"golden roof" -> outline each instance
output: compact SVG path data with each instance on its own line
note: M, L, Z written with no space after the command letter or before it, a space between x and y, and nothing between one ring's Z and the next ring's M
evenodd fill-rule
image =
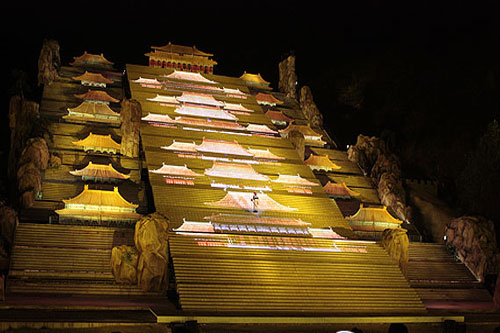
M82 75L73 77L71 78L74 80L103 83L110 84L114 83L113 82L113 81L106 78L101 74L99 73L91 73L87 71Z
M293 119L288 117L283 112L279 111L271 110L269 110L264 114L272 120L278 121L291 122L293 121Z
M244 209L250 211L258 210L259 211L296 211L299 209L285 206L277 202L271 198L267 194L261 193L257 195L251 192L242 192L228 191L224 198L214 202L205 202L205 206L206 205L214 207L223 208ZM255 196L257 197L257 201L254 201ZM254 202L256 203L254 207Z
M76 61L70 64L72 65L76 63L76 62L80 62L92 64L105 65L113 65L114 63L107 60L102 53L99 55L87 53L87 51L83 51L85 52L80 56L78 57L74 57L72 58Z
M163 166L158 169L149 171L152 173L167 175L184 176L199 177L203 177L203 175L195 172L188 168L186 165L182 166L171 165L167 165L164 163L161 165Z
M114 191L88 189L88 185L84 185L84 190L74 198L63 200L64 204L80 204L96 206L120 207L123 208L137 208L138 204L134 204L127 201L121 196L118 190L118 187L114 187Z
M151 122L173 123L176 122L167 115L162 114L148 113L148 115L141 118L141 120Z
M121 173L114 168L111 163L106 165L98 164L94 164L90 161L86 167L82 169L78 170L70 171L70 174L77 176L82 176L100 178L128 179L131 176Z
M205 175L210 176L240 179L262 181L266 181L270 178L261 174L254 170L250 164L238 164L226 163L214 161L211 168L205 170Z
M272 94L264 93L259 92L255 97L257 101L257 102L262 103L273 105L280 104L284 104L284 102L274 97Z
M222 107L224 106L224 102L219 101L215 99L212 95L208 94L197 93L191 92L183 92L181 96L177 97L176 98L177 101L187 103L191 103L212 106L217 106Z
M326 167L334 169L340 169L341 167L332 162L328 157L328 155L315 155L311 154L308 159L307 159L303 162L307 165L314 166Z
M387 211L387 207L383 206L384 207L365 207L361 203L359 210L353 215L345 218L348 220L355 222L355 221L360 222L373 222L390 223L400 225L403 221L395 218Z
M183 115L203 117L210 118L228 120L238 120L238 118L232 114L225 110L217 107L206 106L202 105L183 105L180 107L176 108L174 112Z
M282 160L286 158L279 156L278 156L269 151L269 148L265 149L253 149L249 147L247 150L250 153L256 158L275 159Z
M261 73L256 74L252 74L245 71L244 73L240 78L247 83L251 85L253 85L266 89L272 89L269 87L270 82L264 80L260 74Z
M214 153L235 155L244 156L253 156L253 154L245 149L235 140L232 142L218 140L212 139L206 139L204 136L202 143L195 149L200 152L209 152Z
M171 53L158 50L156 50L153 52L145 53L145 57L146 56L150 57L150 59L164 61L174 63L188 63L199 66L205 66L212 67L218 64L216 61L207 57L203 57L189 54L185 55L180 55L175 53Z
M205 127L218 128L230 129L239 130L244 130L245 128L237 123L228 121L218 120L209 120L201 118L197 118L181 116L177 116L173 122L180 124L192 125Z
M355 197L360 196L360 193L354 191L348 188L344 182L342 183L334 183L330 181L328 181L328 183L323 187L326 193L333 195L344 196Z
M224 102L224 109L234 111L250 112L250 113L255 111L247 108L241 104L231 103Z
M265 133L278 134L278 132L270 128L266 125L262 124L255 124L249 123L246 128L247 131L260 132Z
M272 182L287 184L301 185L308 186L318 186L318 184L310 181L305 178L302 178L299 174L295 175L285 175L279 174L279 177Z
M214 55L212 54L204 52L203 52L197 49L195 45L191 46L185 46L173 44L170 41L168 44L161 46L152 46L151 48L155 50L171 53L186 55L195 55L199 56L210 57Z
M197 146L195 142L179 142L174 139L171 145L169 146L164 146L160 147L161 149L177 151L197 152L196 148Z
M175 70L170 74L162 76L168 79L175 79L205 83L213 84L217 84L217 82L208 79L201 74L196 72L189 72L183 71Z
M319 133L318 133L311 128L309 124L305 125L299 125L290 123L285 129L281 130L280 129L280 133L288 134L290 132L295 130L303 134L304 136L319 137L321 138L323 136Z
M112 110L107 104L99 103L92 103L84 101L78 106L74 108L68 108L68 111L76 113L95 114L114 116L119 118L120 114Z
M86 100L102 101L109 102L114 102L116 103L121 101L112 97L105 91L95 90L91 90L89 89L86 93L80 94L74 94L75 97Z
M118 150L120 149L120 145L111 138L111 135L103 135L93 134L91 131L88 136L84 139L72 143L79 146L92 147L98 147L113 148Z
M54 211L60 216L63 217L68 217L88 219L96 218L99 220L109 221L112 220L114 221L119 220L137 220L142 216L136 212L130 211L107 211L99 210L81 209L77 209L66 208Z

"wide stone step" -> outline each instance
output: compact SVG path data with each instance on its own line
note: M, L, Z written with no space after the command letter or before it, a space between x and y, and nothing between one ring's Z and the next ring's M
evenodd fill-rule
M7 291L11 294L73 294L98 295L158 295L155 293L142 291L138 287L134 285L118 284L111 281L107 283L100 281L96 282L91 280L82 281L66 280L40 279L32 280L10 279L7 284Z
M454 301L461 301L484 302L491 302L492 298L488 291L484 289L476 288L457 289L451 288L420 288L416 290L422 300Z
M389 311L395 313L422 313L426 311L416 292L411 288L398 267L379 244L368 242L319 240L307 241L307 251L299 246L294 248L286 245L295 241L286 238L274 237L238 236L226 235L227 238L216 238L212 240L205 236L202 242L190 236L173 235L169 242L181 307L185 310L209 312L252 312L265 311L281 313L307 312L312 313L380 313ZM265 246L274 242L284 245L279 247Z

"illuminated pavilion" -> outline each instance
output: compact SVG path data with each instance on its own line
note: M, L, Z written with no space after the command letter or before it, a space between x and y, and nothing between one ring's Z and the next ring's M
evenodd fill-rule
M453 276L435 268L437 264L450 267L451 260L441 247L412 241L407 276L378 241L384 228L409 228L408 223L392 216L382 204L372 183L321 128L312 128L297 103L274 91L261 75L244 72L240 78L214 74L214 55L197 49L168 43L147 53L149 66L127 64L125 78L104 56L84 54L62 70L63 79L45 87L42 109L50 118L54 142L48 149L62 155L61 169L45 171L42 182L43 197L37 199L34 208L23 213L17 232L8 280L8 293L15 295L95 295L142 298L145 304L153 297L161 302L148 305L157 323L185 322L189 318L207 326L220 324L329 325L333 330L360 325L383 325L392 322L443 327L445 319L463 323L465 317L452 312L432 312L437 299L446 297L454 302L490 304L492 300L463 265L453 264ZM169 224L169 293L144 292L135 285L116 283L110 271L111 248L117 244L134 245L133 224L140 216L156 211L167 217ZM112 105L125 97L122 82L142 107L140 157L132 158L121 154L121 145L113 139L121 137L119 115ZM305 136L305 159L301 158L287 136L294 129ZM126 174L116 170L113 165L129 170ZM65 88L68 83L73 89L70 95Z

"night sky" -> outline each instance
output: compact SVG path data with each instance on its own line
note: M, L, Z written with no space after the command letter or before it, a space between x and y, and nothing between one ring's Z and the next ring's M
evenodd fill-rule
M127 63L147 65L146 53L151 45L162 45L170 42L185 45L195 45L201 50L212 53L217 63L215 74L239 76L245 71L259 73L277 90L278 76L278 62L291 53L296 55L299 86L309 85L331 135L343 147L354 142L358 134L380 135L385 133L396 142L394 146L402 155L411 176L438 178L446 171L435 171L439 158L451 161L473 146L489 122L500 114L500 26L498 1L331 1L327 2L253 1L92 1L76 1L59 2L41 1L31 4L16 2L5 4L2 13L7 19L1 21L3 73L2 104L4 110L8 111L8 87L12 85L11 70L15 68L23 70L29 74L31 85L35 88L38 57L43 38L57 39L60 43L62 63L67 64L86 50L91 53L103 53L121 69ZM340 102L339 94L354 78L362 83L363 104L358 109ZM33 89L32 98L39 99L41 89ZM5 111L4 124L8 121Z

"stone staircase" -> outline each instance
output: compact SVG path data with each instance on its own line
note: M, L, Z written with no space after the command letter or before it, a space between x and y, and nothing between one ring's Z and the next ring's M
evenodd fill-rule
M173 262L180 304L183 310L201 313L263 313L296 313L361 314L391 313L420 314L425 313L425 308L417 294L408 284L398 266L394 264L383 248L378 243L357 241L334 241L323 239L311 240L312 244L300 246L302 240L296 238L237 235L220 235L216 236L172 235L170 239L170 250ZM333 245L335 250L331 251Z
M427 307L446 308L451 306L456 307L464 306L468 308L492 306L492 298L489 293L462 262L458 261L452 254L447 251L446 247L442 244L411 242L409 248L410 258L408 268L407 278L410 284L417 292Z
M7 281L7 293L14 294L44 294L127 295L155 295L151 293L146 293L134 286L115 283L110 266L111 250L113 246L125 244L133 245L133 229L83 226L21 223L17 228L12 254L9 273Z

